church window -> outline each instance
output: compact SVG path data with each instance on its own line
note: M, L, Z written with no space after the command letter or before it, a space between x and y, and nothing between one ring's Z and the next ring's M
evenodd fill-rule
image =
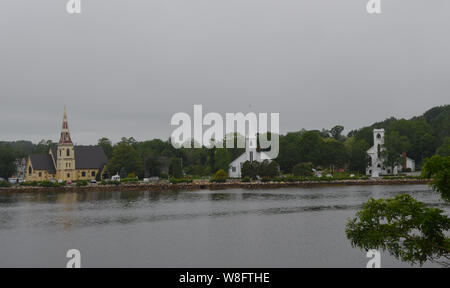
M70 150L69 148L66 150L66 154L68 158L70 155Z
M234 166L232 166L232 172L236 172L236 167Z
M32 169L30 165L29 169L29 173L31 176L32 172Z
M379 132L377 135L377 139L381 139L381 134Z
M60 157L62 157L62 150L58 151L60 152Z
M70 173L68 173L67 176L67 178L70 178Z

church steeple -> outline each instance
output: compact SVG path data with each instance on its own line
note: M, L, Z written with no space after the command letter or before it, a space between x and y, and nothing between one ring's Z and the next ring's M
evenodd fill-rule
M64 113L62 126L61 135L59 143L59 145L73 145L70 135L68 124L67 116L66 107L64 107Z

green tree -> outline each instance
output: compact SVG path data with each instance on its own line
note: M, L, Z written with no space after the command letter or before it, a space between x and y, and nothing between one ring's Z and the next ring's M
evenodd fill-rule
M446 137L446 138L443 144L437 149L436 154L442 156L450 156L450 137Z
M173 157L169 159L169 175L175 178L180 178L183 176L182 163L180 158L177 158Z
M124 174L133 173L137 175L142 178L144 170L143 163L138 154L131 144L124 142L119 142L114 146L113 153L108 165L108 169L111 173L113 175L122 171L124 171Z
M338 125L334 127L330 130L330 132L331 136L336 140L342 140L343 136L341 135L345 127Z
M6 180L16 173L15 154L14 152L9 145L0 145L0 177L6 179Z
M98 145L103 148L104 151L108 159L112 159L111 158L113 154L113 146L111 141L107 138L104 137L98 140Z
M427 261L434 261L446 266L450 265L450 240L447 233L450 228L450 220L441 209L430 208L405 193L392 199L370 199L356 215L356 217L347 223L346 233L353 246L363 249L381 249L387 251L400 260L414 264L418 263L421 265ZM433 177L432 186L434 190L441 193L442 198L446 201L450 201L450 157L435 156L425 162L423 170L423 177Z
M347 158L347 152L344 143L343 143L332 138L325 140L322 146L321 156L322 160L321 159L321 164L325 166L330 166L330 169L333 170L337 167L342 167L345 165Z
M447 201L450 201L450 156L443 157L437 155L427 160L423 167L422 172L422 176L433 179L431 184L434 190L441 193L441 197Z
M440 261L441 258L448 258L450 250L450 242L444 232L450 228L450 219L444 215L444 211L439 209L426 207L424 203L417 201L407 194L397 196L393 199L372 199L365 203L361 211L357 212L356 217L348 222L346 232L347 236L351 241L352 247L359 247L366 250L373 249L380 249L388 252L396 258L408 263L421 265L428 261Z
M249 161L245 161L247 162L244 162L241 172L241 174L242 178L247 177L248 177L251 179L257 179L259 167L259 162L255 161L251 162Z
M279 168L278 164L274 161L264 160L261 164L260 162L258 173L259 176L265 178L263 177L271 178L275 177L279 175Z
M223 170L227 170L231 162L231 158L230 151L227 151L229 150L224 148L222 149L216 149L215 151L214 158L215 156L214 164L215 166L213 167L215 172L216 171L221 169Z
M406 136L402 136L396 131L392 131L385 137L385 149L380 153L386 158L385 165L389 166L393 166L397 164L402 163L402 153L407 151L410 147L410 142Z
M364 139L358 140L351 138L347 144L347 159L349 166L349 170L357 172L363 174L365 173L366 168L369 164L370 158L367 153L367 151L370 147L368 143Z
M152 154L148 156L144 163L145 176L147 177L151 177L155 176L159 177L161 174L161 168L162 164L159 160L159 156L158 158L155 154Z
M46 140L42 139L36 147L35 151L33 152L36 154L47 154L51 148L55 146L58 145L50 140Z
M295 166L294 165L293 172L292 170L294 176L301 177L310 177L314 175L313 168L313 166L311 162L302 162L304 163L300 163Z

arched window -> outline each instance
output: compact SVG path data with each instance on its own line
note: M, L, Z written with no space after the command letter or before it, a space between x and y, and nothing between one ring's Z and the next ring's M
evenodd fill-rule
M381 139L381 134L379 132L376 137L378 138L376 139Z
M69 157L70 155L70 150L68 147L66 151L66 156Z
M29 170L29 175L33 174L32 173L32 169L30 165Z

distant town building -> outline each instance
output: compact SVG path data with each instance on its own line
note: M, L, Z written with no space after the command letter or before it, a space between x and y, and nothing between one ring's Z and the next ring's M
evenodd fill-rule
M385 165L386 159L383 155L385 140L385 129L373 129L374 144L367 152L371 159L371 165L366 168L366 175L374 177L379 177L385 175L397 175L401 171L408 171L415 172L415 161L407 157L405 152L402 155L403 163L396 165L392 167Z
M74 146L71 139L68 123L66 109L64 109L64 115L60 140L57 146L51 148L48 154L37 154L29 156L26 165L26 181L35 181L54 180L63 181L92 180L97 178L99 174L102 179L107 177L106 172L107 158L102 147L98 146Z
M244 163L248 161L252 162L255 161L262 163L264 160L268 160L272 162L271 158L267 154L263 152L258 152L256 148L257 148L257 138L246 138L246 151L232 162L229 166L229 170L228 174L230 178L239 178L243 177L241 172Z

